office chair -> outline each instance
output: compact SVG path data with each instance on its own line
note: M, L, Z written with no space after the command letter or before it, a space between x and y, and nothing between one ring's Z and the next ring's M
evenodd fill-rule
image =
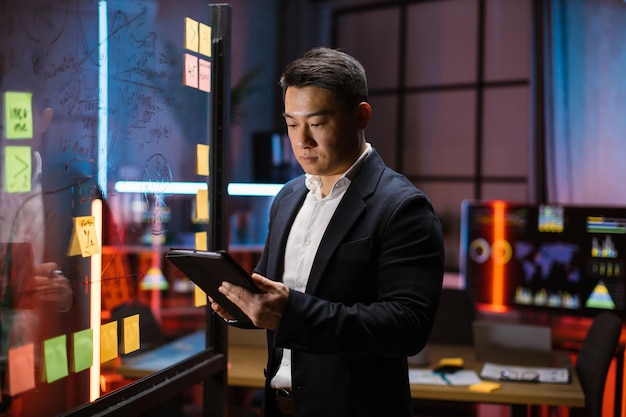
M473 346L472 324L476 317L476 308L472 297L468 290L452 288L443 288L441 294L438 310L429 339L428 344L464 345ZM429 416L442 417L446 416L463 417L471 417L477 415L477 405L472 403L414 399L412 403L414 417Z
M137 301L131 301L114 307L111 313L111 320L117 321L136 314L139 314L140 340L140 351L131 352L128 356L157 347L165 343L166 339L163 333L160 325L157 321L150 307ZM123 327L120 322L118 325L118 340L121 346L123 339ZM124 350L120 349L121 353Z
M472 324L476 317L476 313L475 304L469 291L463 289L447 288L443 288L441 294L439 307L429 339L429 343L441 344L464 345L473 346L473 337Z
M617 348L622 328L621 319L613 313L603 312L595 317L584 339L576 361L575 368L585 395L585 408L571 408L570 417L602 417L603 395L609 366Z

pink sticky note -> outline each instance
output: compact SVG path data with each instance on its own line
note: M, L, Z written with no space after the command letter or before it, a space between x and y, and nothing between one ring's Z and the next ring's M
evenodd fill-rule
M199 89L206 92L211 92L211 62L203 59L199 59Z
M31 343L20 347L9 349L8 354L8 368L9 392L11 396L13 396L25 391L35 388L34 354L34 345Z
M195 56L186 53L184 57L184 85L195 88L198 88L198 58Z

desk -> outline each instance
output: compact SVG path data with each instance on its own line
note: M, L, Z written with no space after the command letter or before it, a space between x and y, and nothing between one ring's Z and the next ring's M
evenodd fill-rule
M125 357L122 360L122 364L115 369L116 373L130 379L138 379L175 364L205 349L205 333L203 329L190 334L152 350ZM228 362L227 383L232 386L264 388L264 375L263 370L266 364L267 356L265 347L251 346L229 346L228 355Z
M532 383L499 381L501 388L490 393L484 393L471 391L466 387L457 387L415 384L411 385L411 394L413 398L452 401L460 401L480 403L494 403L514 405L541 405L583 407L585 403L584 394L578 378L572 367L568 351L555 351L553 366L562 367L567 367L571 369L572 382L567 384ZM463 357L466 369L474 369L479 375L483 363L476 361L473 347L468 346L435 345L428 347L429 368L432 368L442 357Z
M140 351L122 358L120 366L115 369L116 373L130 379L138 379L144 377L173 365L198 353L205 349L205 330L195 332L153 349L145 352Z
M567 384L527 383L501 381L501 389L488 393L483 393L471 391L466 387L454 387L443 385L431 385L411 384L411 396L416 399L422 399L502 404L514 406L513 414L525 415L525 409L527 405L544 405L555 406L584 407L584 396L580 382L576 374L572 371L572 382ZM230 346L229 351L229 367L228 384L234 386L264 388L264 381L263 370L266 364L266 353L264 347L252 346ZM443 357L464 357L465 369L473 369L479 374L483 363L476 361L473 347L462 346L434 345L428 347L428 354L431 367ZM555 362L553 366L573 367L567 351L557 351L554 355Z
M430 385L414 384L410 386L412 398L419 399L503 404L516 406L537 405L584 407L585 400L581 385L576 373L572 371L572 382L567 384L529 383L501 381L501 388L490 393L471 391L466 387L454 387L443 385ZM140 378L175 363L204 348L204 331L192 334L156 349L124 360L117 372L129 378ZM266 364L266 347L249 345L230 345L228 352L228 384L232 386L256 388L264 388L264 375L263 370ZM431 368L443 357L460 357L464 359L466 369L473 369L479 374L483 363L476 361L473 346L429 345L428 350L429 363L427 367ZM568 352L558 350L554 355L554 366L573 367Z

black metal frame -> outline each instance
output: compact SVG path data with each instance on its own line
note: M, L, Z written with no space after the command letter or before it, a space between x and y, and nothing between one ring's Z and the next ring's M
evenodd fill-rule
M68 417L76 417L122 415L136 416L149 411L171 399L181 392L197 383L207 379L225 369L227 361L225 355L216 353L213 349L207 349L182 362L138 380L128 385L102 397L91 403L76 408L61 416Z
M224 417L226 413L227 391L227 349L228 345L226 325L211 313L210 307L206 307L206 349L172 366L147 376L114 391L90 403L77 407L61 416L66 417L76 417L122 415L136 416L149 412L174 399L184 391L196 384L203 383L203 417ZM212 93L211 120L211 149L210 153L212 172L210 177L209 186L211 194L209 246L213 248L224 248L227 243L226 224L223 220L224 212L224 195L223 162L225 158L224 145L229 134L230 114L230 43L231 7L227 4L210 4L213 35L211 89Z

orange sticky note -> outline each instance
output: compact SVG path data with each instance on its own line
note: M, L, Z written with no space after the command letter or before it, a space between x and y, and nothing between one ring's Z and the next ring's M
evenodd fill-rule
M12 397L22 392L35 388L34 352L34 345L30 342L29 344L8 350L8 374L9 392Z
M208 194L208 190L198 190L196 197L196 207L195 220L201 222L209 220L209 207Z
M131 316L125 317L123 320L123 346L125 354L138 350L140 347L140 338L139 317L139 313Z
M206 251L208 247L207 246L207 232L196 232L195 235L195 249L198 250Z
M201 288L194 284L194 306L197 307L203 306L207 305L208 301L208 298L206 294Z
M201 144L197 144L196 151L196 174L198 175L209 176L209 153L210 149L209 145Z
M475 391L487 393L494 391L500 388L501 384L493 382L482 381L482 382L475 384L470 385L469 388L470 390Z
M115 359L118 355L117 321L112 322L108 323L101 326L100 335L100 362L103 363Z

